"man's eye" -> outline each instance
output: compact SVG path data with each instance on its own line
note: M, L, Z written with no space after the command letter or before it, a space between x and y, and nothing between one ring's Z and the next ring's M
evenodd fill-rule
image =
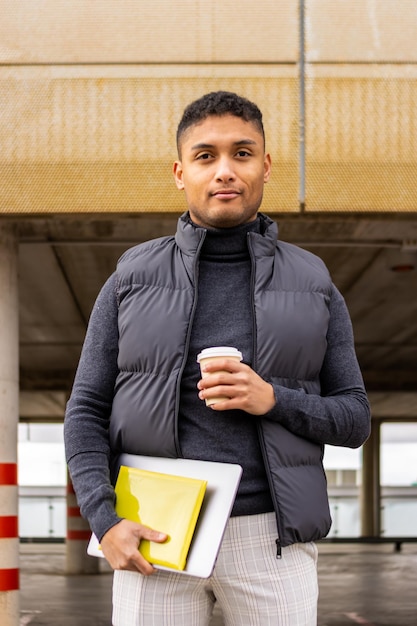
M250 153L246 150L241 150L237 152L237 156L242 157L250 156Z
M209 153L202 153L197 156L197 159L202 160L207 160L212 157L211 156Z

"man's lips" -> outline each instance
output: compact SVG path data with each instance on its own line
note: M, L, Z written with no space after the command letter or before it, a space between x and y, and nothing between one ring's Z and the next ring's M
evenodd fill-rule
M237 197L241 194L238 190L234 189L219 189L211 194L212 196L217 198L220 199L227 199L225 200L232 199Z

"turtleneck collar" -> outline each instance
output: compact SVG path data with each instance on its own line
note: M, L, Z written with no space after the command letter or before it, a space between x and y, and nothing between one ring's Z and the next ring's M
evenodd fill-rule
M256 221L236 227L238 232L237 238L243 250L247 250L246 239L249 238L254 242L256 239L256 247L253 248L256 257L274 256L277 244L278 228L276 223L266 215L259 211ZM199 249L202 239L205 240L209 231L202 227L196 225L191 221L188 210L180 216L175 237L176 243L183 254L193 257ZM210 229L211 235L218 234L219 236L214 237L213 241L221 241L220 245L228 251L229 251L232 244L230 237L235 229Z
M255 220L232 228L216 229L214 228L206 229L206 236L201 251L201 258L205 259L221 257L223 259L236 260L248 257L249 254L247 240L249 232L261 233L261 227L259 215ZM190 222L194 224L190 218Z

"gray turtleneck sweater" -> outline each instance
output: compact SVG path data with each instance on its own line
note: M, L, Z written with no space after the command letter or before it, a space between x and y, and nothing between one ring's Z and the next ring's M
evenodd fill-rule
M191 334L190 348L182 380L179 427L180 443L184 457L240 464L243 468L243 474L232 515L254 514L272 511L273 507L257 434L256 418L238 410L217 412L207 407L198 397L196 385L200 377L196 356L205 347L220 345L234 346L242 352L244 362L251 366L253 355L253 325L250 287L251 283L251 263L247 243L247 232L252 231L259 232L259 220L235 228L208 231L201 252L199 267L197 306Z

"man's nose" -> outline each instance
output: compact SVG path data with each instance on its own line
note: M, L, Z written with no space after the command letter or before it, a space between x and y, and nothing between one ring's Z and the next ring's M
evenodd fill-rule
M218 162L218 168L217 166L216 176L217 180L225 181L229 181L235 179L235 174L232 162L229 158L221 158Z

